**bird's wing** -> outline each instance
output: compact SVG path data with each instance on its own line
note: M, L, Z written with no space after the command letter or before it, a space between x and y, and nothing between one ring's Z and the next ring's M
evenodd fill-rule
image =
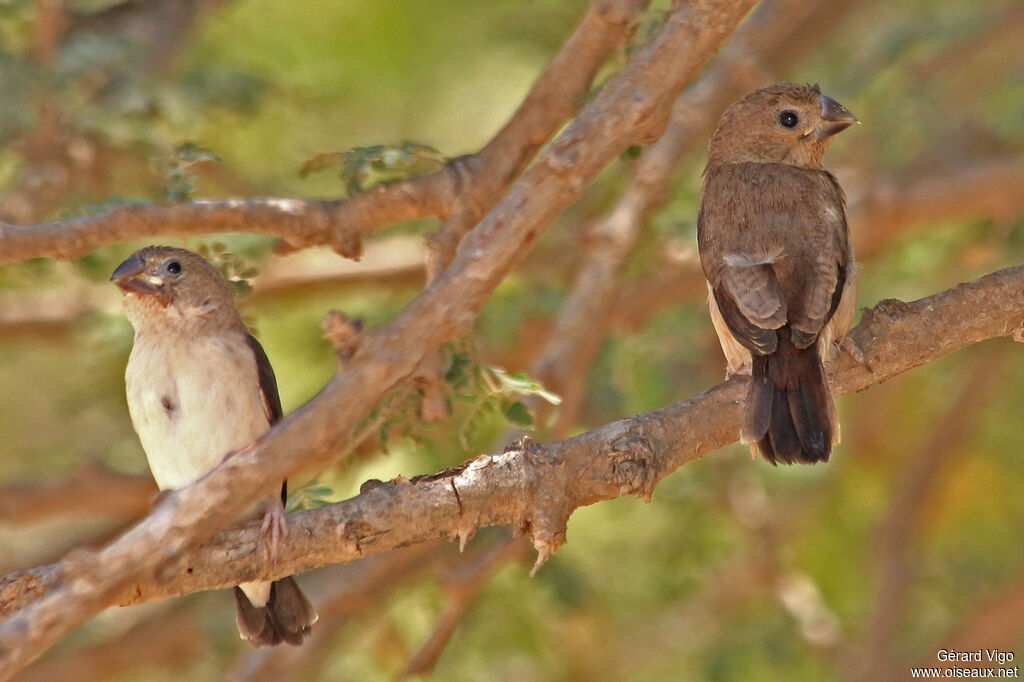
M247 334L246 340L254 355L258 373L259 385L268 422L272 427L284 417L275 376L272 367L266 354L258 340L250 334Z
M807 267L804 299L797 315L792 316L793 340L798 347L807 347L833 316L839 304L845 286L850 255L847 224L844 210L845 196L835 177L826 171L805 171L818 185L818 191L805 193L796 207L794 220L803 223L800 228L804 234L821 234L820 249Z
M712 283L712 292L725 322L737 340L751 351L761 355L774 352L777 341L775 330L786 323L787 309L774 272L769 264L727 265L718 271L717 282Z
M275 375L269 359L261 345L255 337L250 334L246 334L246 340L253 353L257 368L260 392L263 400L264 409L270 426L274 425L284 417ZM281 497L282 505L287 501L287 481L282 482Z
M775 351L777 339L776 330L791 322L793 343L801 348L810 345L833 314L843 287L848 246L842 194L830 174L777 164L728 164L708 170L698 229L702 264L724 320L737 340L754 353L761 355Z
M846 259L837 257L837 253L822 253L812 266L813 278L807 288L807 297L802 308L802 313L793 320L793 341L796 346L802 348L809 346L833 316L841 300L847 274Z

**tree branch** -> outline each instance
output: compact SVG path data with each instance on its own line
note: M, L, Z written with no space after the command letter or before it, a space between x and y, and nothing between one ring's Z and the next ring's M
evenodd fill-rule
M649 498L657 482L679 467L737 439L745 382L733 379L688 400L602 426L568 440L541 444L523 441L496 455L482 455L458 467L411 479L400 478L390 482L368 481L359 496L313 511L298 512L289 516L290 531L273 566L261 550L258 525L225 531L167 571L117 590L104 605L136 603L208 589L222 589L243 581L274 578L429 540L467 538L483 525L507 525L529 534L544 558L564 542L565 522L576 508L627 494ZM864 320L851 334L870 364L870 370L842 355L831 377L835 395L859 391L963 347L992 337L1024 335L1024 265L1017 265L911 303L889 299L864 312ZM0 579L0 616L13 613L75 569L73 557L59 564L12 574Z
M0 625L0 678L6 678L57 639L111 601L136 579L166 580L175 574L174 558L205 541L242 511L247 501L299 468L326 464L379 397L413 372L419 363L444 342L467 333L484 302L552 219L572 203L596 174L628 146L655 139L663 129L675 97L748 10L755 0L697 1L677 4L661 29L631 59L463 241L450 268L388 325L365 333L351 357L314 400L297 410L249 447L228 455L218 467L190 486L168 493L159 506L142 522L99 553L82 553L61 563L59 584ZM535 545L555 546L555 519L532 518ZM345 546L363 551L375 541L360 531L362 523L348 526ZM465 472L472 480L478 472L471 468ZM408 483L409 490L428 491ZM467 530L487 520L478 518Z
M381 227L396 222L431 217L446 218L454 212L479 217L488 210L539 149L573 112L589 87L594 74L612 52L624 42L635 19L648 0L600 0L592 6L572 36L546 68L508 124L479 153L455 159L438 171L418 178L383 184L346 200L322 201L272 198L201 200L174 204L122 206L96 216L25 226L0 224L0 265L36 257L74 259L101 245L160 235L240 231L274 235L283 240L279 253L326 243L343 256L357 258L361 252L363 239Z
M859 188L848 210L856 257L860 263L872 259L895 240L937 220L962 220L982 217L1003 221L1024 212L1024 165L1013 161L991 160L945 171L942 175L886 178ZM611 323L616 329L634 329L643 325L655 313L684 299L706 296L705 280L695 250L691 256L664 262L654 274L622 286L610 307L616 313Z
M202 653L207 643L199 616L192 609L177 609L171 613L163 612L95 646L79 648L37 661L15 678L15 682L84 682L88 680L103 680L135 674L138 679L144 679L146 671L151 671L155 668L170 668L182 666Z
M136 239L170 234L189 235L219 232L245 232L278 236L286 240L315 243L331 230L350 225L358 227L359 222L350 215L355 211L366 212L367 208L349 202L267 198L203 200L161 205L135 204L121 206L97 215L27 226L20 226L0 223L0 265L38 257L73 260L100 246ZM373 207L379 213L417 217L409 203L396 202L388 193L398 191L387 184L367 193L381 198Z
M934 176L897 178L874 186L850 206L850 222L858 258L872 256L884 245L919 226L933 222L985 216L997 221L1010 219L1024 211L1024 164L1016 160L994 161L963 165Z
M61 514L99 514L131 519L143 516L149 509L157 490L151 476L120 474L97 462L87 462L80 466L72 477L64 480L10 486L0 490L0 522L26 522Z
M631 181L616 204L605 217L587 229L588 254L576 274L567 299L556 321L544 354L535 360L532 371L545 385L563 398L555 427L556 435L564 435L575 423L589 368L598 351L613 304L618 274L631 251L649 215L665 203L679 161L713 125L718 114L735 98L764 80L758 66L768 60L776 46L784 41L796 24L807 15L815 3L802 0L765 0L745 23L739 27L728 45L703 77L676 100L665 133L644 152L636 164Z
M397 679L420 677L432 674L441 655L451 639L466 610L496 571L507 559L523 555L524 545L509 535L471 562L466 562L450 572L443 583L448 598L443 613L430 637L408 662Z
M599 0L593 3L583 20L545 69L511 120L478 154L464 159L464 166L470 170L461 186L454 191L450 212L440 230L430 238L427 268L428 283L433 281L451 261L462 238L495 204L508 186L520 175L542 146L576 110L587 93L598 70L612 52L625 43L640 13L650 0L618 0L611 2Z

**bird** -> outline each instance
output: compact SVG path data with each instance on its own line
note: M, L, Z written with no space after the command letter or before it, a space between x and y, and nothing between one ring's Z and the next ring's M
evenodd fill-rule
M845 212L845 195L836 177L822 167L822 157L836 134L859 122L849 110L821 92L817 84L778 83L747 93L726 108L709 143L697 226L699 258L708 284L710 314L727 362L727 378L748 374L750 378L740 437L772 464L826 462L841 436L822 361L832 352L832 344L845 338L856 310L857 276ZM849 339L844 347L857 358L856 346Z
M122 290L125 314L134 328L134 339L125 374L127 401L130 417L160 491L187 486L216 466L228 454L243 448L268 431L283 415L275 375L263 347L247 330L229 286L218 270L199 254L170 246L148 246L132 254L113 271L110 279ZM234 588L239 635L256 646L302 643L318 616L292 576L280 580L244 583ZM282 483L280 496L274 490L252 504L245 517L265 516L262 531L270 536L270 556L275 558L279 537L285 530L283 508L287 482Z

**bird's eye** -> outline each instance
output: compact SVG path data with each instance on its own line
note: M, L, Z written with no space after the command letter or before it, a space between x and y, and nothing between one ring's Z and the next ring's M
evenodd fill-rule
M799 116L791 110L785 110L779 113L778 120L779 124L786 128L793 128L799 124Z
M183 268L181 264L178 260L170 260L165 264L164 269L170 274L176 276L181 274Z

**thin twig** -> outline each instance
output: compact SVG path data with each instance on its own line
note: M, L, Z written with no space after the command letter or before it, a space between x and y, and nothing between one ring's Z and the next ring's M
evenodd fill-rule
M675 97L753 4L753 0L677 4L658 33L610 81L464 241L451 267L389 324L366 333L353 358L312 401L290 415L250 447L232 455L198 482L170 493L145 520L101 552L79 554L62 565L60 585L0 625L0 679L8 676L122 592L124 587L156 570L164 579L174 575L177 557L210 537L243 510L246 501L301 467L326 464L349 432L382 394L411 374L427 354L435 352L444 341L465 335L487 298L553 218L579 196L583 186L628 146L656 138L663 128ZM346 525L343 546L361 550L380 539L376 533L363 534L363 523ZM533 518L534 540L538 546L553 547L559 534L550 523Z
M510 534L469 563L461 561L444 581L447 603L430 637L409 661L398 679L432 674L441 654L447 646L466 610L501 565L510 558L523 556L524 544Z
M577 272L568 296L551 331L545 351L533 364L532 372L549 388L562 397L554 432L556 436L564 436L575 424L589 368L598 351L613 304L618 274L631 251L648 217L668 200L670 186L681 157L705 139L703 134L712 127L716 116L730 101L763 80L760 70L778 45L788 37L794 25L807 15L814 3L801 0L765 0L740 28L706 74L675 101L666 130L656 143L645 149L634 170L631 181L615 206L606 216L587 230L587 256Z

